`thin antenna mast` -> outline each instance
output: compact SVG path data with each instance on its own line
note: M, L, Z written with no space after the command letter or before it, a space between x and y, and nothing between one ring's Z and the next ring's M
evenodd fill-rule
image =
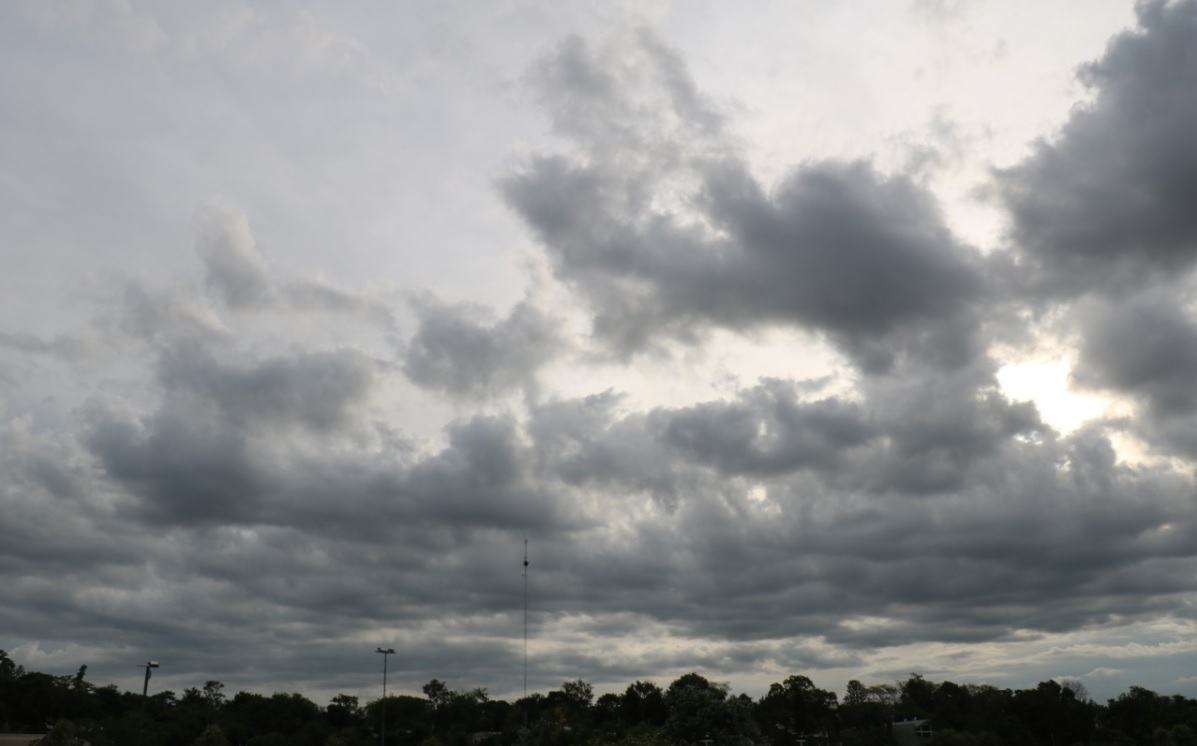
M524 641L523 680L524 698L527 699L527 645L528 637L527 630L528 608L528 568L529 564L527 555L528 541L525 535L524 544L523 571L522 575L524 582Z

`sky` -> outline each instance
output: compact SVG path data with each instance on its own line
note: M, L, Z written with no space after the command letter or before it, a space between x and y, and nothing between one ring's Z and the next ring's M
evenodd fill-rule
M0 647L27 668L138 690L145 660L160 661L150 688L181 690L219 679L229 691L299 691L323 705L335 694L380 695L380 646L390 647L388 690L416 695L429 679L510 699L523 695L526 539L528 690L544 692L581 677L603 692L695 671L755 697L795 673L841 693L850 678L877 685L910 676L1020 688L1051 678L1079 679L1099 702L1135 685L1197 697L1197 294L1197 0L640 1L170 2L31 0L0 6Z

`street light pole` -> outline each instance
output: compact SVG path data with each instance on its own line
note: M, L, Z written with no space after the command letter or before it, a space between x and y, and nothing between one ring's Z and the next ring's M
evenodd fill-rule
M148 695L148 684L150 680L152 669L159 668L159 663L155 661L148 661L146 664L138 666L145 668L145 673L143 687L143 699Z
M387 661L388 656L397 652L392 648L383 648L379 647L375 651L383 655L384 659L383 682L383 694L381 702L381 746L385 746L385 739L386 735L385 728L386 719L385 715L386 701Z

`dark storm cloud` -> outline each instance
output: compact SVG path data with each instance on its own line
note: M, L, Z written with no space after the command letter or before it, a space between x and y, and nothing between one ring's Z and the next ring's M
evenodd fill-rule
M635 609L702 638L715 640L782 639L803 633L843 644L894 645L924 640L981 641L1008 639L1024 630L1063 632L1127 613L1128 598L1142 593L1145 615L1181 608L1184 589L1177 579L1195 563L1181 547L1197 528L1189 480L1163 472L1135 471L1119 464L1105 435L1090 429L1060 441L1043 431L1032 409L989 394L967 409L959 399L913 399L892 416L872 400L864 408L879 413L862 432L855 404L794 401L791 387L772 381L736 400L624 417L602 416L613 404L610 397L552 404L535 417L529 431L551 448L541 451L545 466L573 484L603 486L609 511L643 510L624 490L673 495L668 522L638 521L610 545L553 546L549 550L568 572L548 593L559 604L580 610ZM844 465L818 473L807 459L756 467L751 438L773 431L780 441L779 410L809 427L853 435L819 443L819 461ZM920 458L952 475L947 481L916 479L906 494L892 472ZM727 433L710 432L705 416L724 411ZM882 625L851 625L858 617L887 619ZM919 420L910 417L919 408L930 410Z
M762 475L791 472L801 468L831 470L843 465L841 454L879 434L859 405L830 398L814 402L798 402L796 388L781 381L769 381L748 392L738 402L698 404L675 412L656 414L665 441L686 454L691 461L714 465L725 473Z
M1197 84L1197 60L1191 52L1197 42L1197 2L1150 0L1136 5L1139 28L1113 38L1101 60L1081 68L1080 78L1094 90L1094 102L1079 107L1055 139L1038 143L1031 158L998 174L998 191L1013 220L1011 238L1022 258L1024 281L1037 293L1052 296L1072 296L1093 289L1109 290L1134 286L1151 277L1191 269L1197 257L1197 215L1191 207L1197 199L1197 143L1191 135L1197 127L1197 99L1191 94Z
M1022 438L1050 437L1050 430L1041 422L1034 404L1013 402L997 389L990 364L985 360L972 366L943 371L918 364L904 366L891 376L862 382L868 408L884 438L876 442L876 449L857 454L855 463L839 472L840 488L853 489L855 480L862 479L874 490L921 494L961 489Z
M546 528L567 525L571 519L552 502L529 471L528 447L511 418L472 418L450 427L448 447L414 462L409 445L392 437L378 443L379 453L360 452L362 442L376 442L377 434L363 424L372 398L389 373L377 362L354 348L315 350L256 360L228 349L179 344L161 349L157 371L162 400L151 412L96 403L88 410L88 446L110 477L137 496L136 514L152 522L183 526L254 525L302 526L313 531L354 532L377 539L385 524L359 523L363 514L420 525ZM351 447L329 453L312 444L344 442Z
M526 429L534 442L541 470L573 488L596 489L620 495L629 492L638 497L646 496L667 509L674 508L687 489L689 477L677 469L672 456L660 441L659 428L649 425L645 413L616 418L613 412L621 397L609 391L582 399L542 404L533 408Z
M1125 397L1138 406L1134 416L1121 419L1115 425L1162 455L1190 459L1197 457L1197 398L1192 383L1197 373L1197 329L1187 292L1183 287L1170 284L1155 284L1134 295L1115 299L1092 299L1077 304L1070 314L1079 342L1079 355L1072 372L1072 384L1082 388Z
M145 501L140 514L152 522L192 524L251 521L257 518L257 505L263 491L251 454L246 451L244 438L214 422L204 422L178 411L161 411L147 423L125 413L96 409L90 415L89 448L100 461L108 475Z
M362 354L348 350L309 353L243 364L223 362L201 347L179 345L163 352L158 377L165 396L160 410L148 416L97 405L89 412L89 446L110 474L144 497L147 513L166 521L251 521L259 517L256 505L271 486L262 479L272 461L248 440L255 431L281 435L294 428L328 432L345 427L367 400L375 379L375 364Z
M4 423L0 430L0 469L6 478L0 492L6 518L0 531L3 548L0 552L0 565L7 573L19 573L47 566L72 567L89 564L136 562L136 552L123 538L111 532L118 527L105 524L103 506L105 495L95 489L96 474L85 454L71 440L36 431L27 421L16 420ZM105 525L106 531L91 531L98 525Z
M979 400L990 419L916 398L888 411L875 400L803 399L803 385L769 380L731 400L620 415L615 393L540 405L526 425L511 417L476 417L454 424L444 448L428 455L351 451L272 460L300 426L330 443L321 419L258 413L255 427L238 424L215 399L237 400L237 385L195 385L177 372L174 395L202 401L184 408L169 395L157 413L97 415L92 444L115 485L171 511L169 536L139 541L159 583L170 584L173 611L135 633L144 641L171 639L194 671L233 649L264 665L248 643L228 641L228 629L253 629L324 655L313 641L402 621L407 628L450 617L459 634L439 642L412 631L407 672L418 680L456 676L463 686L503 681L503 667L519 660L508 644L518 633L519 537L525 529L533 534L535 636L567 634L552 625L576 620L580 641L607 634L612 615L627 613L726 649L652 653L647 661L599 656L588 649L545 653L542 670L632 679L675 668L757 666L763 661L816 665L851 662L839 645L882 646L924 641L993 641L1027 631L1065 631L1106 621L1114 614L1162 614L1180 608L1195 523L1185 480L1122 468L1098 431L1036 444L1013 439L1022 426L1003 424L1017 408ZM969 477L955 489L901 495L889 484L863 477L846 489L843 473L950 447L958 439ZM126 623L48 585L21 589L21 600L61 610L62 625L74 631ZM206 363L196 367L212 378L251 379L253 368ZM777 642L802 637L821 644L787 653ZM48 489L66 476L47 479L33 460L26 472ZM908 411L928 408L921 425L899 428ZM117 590L130 581L112 576L97 586ZM229 670L218 677L233 683L245 674ZM869 396L905 398L890 388ZM313 682L331 676L304 669ZM147 597L135 609L157 609Z
M321 455L305 446L276 414L241 425L242 413L232 418L193 406L171 402L145 418L100 409L92 413L88 445L110 476L137 497L136 515L152 522L178 526L258 525L295 526L318 535L354 536L371 541L382 541L400 526L417 532L450 526L462 533L472 528L561 530L576 522L565 505L555 502L528 470L526 448L512 422L478 417L451 427L449 446L410 465L411 453L386 449L376 454ZM320 440L336 437L319 419L312 427Z
M417 304L419 327L408 343L404 358L404 371L412 381L424 387L456 395L479 396L501 392L513 387L534 385L537 369L553 358L564 346L564 338L557 322L526 302L518 303L504 319L494 320L484 308L468 305L445 305L431 300Z
M579 150L575 156L539 156L502 182L503 195L545 245L557 274L593 305L597 335L627 353L663 335L692 340L710 325L742 330L768 324L792 324L821 331L868 371L884 370L915 342L946 366L963 365L976 353L970 319L986 291L977 252L957 242L945 226L934 198L906 176L882 176L867 163L820 162L801 165L770 193L757 182L714 124L718 119L693 90L680 64L645 37L629 54L636 63L610 67L578 41L566 44L537 68L536 83L557 128L574 138ZM622 92L656 84L662 88L650 106Z
M1193 384L1197 377L1197 325L1188 311L1180 306L1163 288L1122 301L1094 302L1079 309L1081 342L1079 359L1072 375L1077 384L1090 388L1105 389L1134 396L1142 400L1153 418L1192 415L1197 407L1197 391Z
M866 380L862 386L863 400L852 401L837 397L808 400L800 398L803 387L791 381L771 380L743 392L732 401L701 403L675 410L660 408L612 422L607 419L619 400L612 394L544 405L535 409L528 427L538 443L540 457L559 478L579 485L591 482L620 485L648 493L670 504L687 491L708 488L686 482L699 477L679 468L683 463L703 472L711 468L726 479L783 477L807 471L820 475L830 489L919 495L959 489L1002 461L1021 441L1051 437L1032 404L1012 402L997 390L991 374L984 366L945 372L921 366L903 366L888 376Z
M420 513L424 518L456 526L485 525L494 528L515 530L524 527L561 529L562 503L551 499L534 480L529 468L530 453L515 423L511 419L478 417L450 428L450 445L441 453L418 464L411 470L407 485L421 499Z
M740 314L793 321L822 330L867 369L887 368L895 351L918 349L949 369L969 362L977 352L967 320L985 289L975 251L957 243L942 222L936 202L927 192L903 176L883 178L866 163L823 163L801 166L769 196L740 166L708 172L705 195L709 217L731 237L742 254L727 265L713 264L695 290L727 291L728 320ZM730 278L721 289L719 276ZM697 293L690 303L699 304ZM720 306L718 294L712 305Z

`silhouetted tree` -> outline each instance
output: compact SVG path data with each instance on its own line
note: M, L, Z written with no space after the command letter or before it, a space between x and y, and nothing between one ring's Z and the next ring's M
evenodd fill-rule
M839 722L841 739L846 744L865 744L871 746L888 741L893 710L893 701L896 695L896 688L886 684L887 689L876 687L867 687L857 680L852 680L848 683L844 699L837 709L837 718Z
M898 715L903 718L916 717L929 717L934 709L934 698L935 684L924 679L922 675L913 672L908 680L899 684L900 697L898 704Z
M582 679L563 682L561 690L569 701L575 706L582 709L589 708L594 698L593 686Z
M756 706L757 719L763 733L777 746L792 746L797 736L821 738L825 735L832 740L837 740L838 728L836 721L837 697L835 693L817 688L807 676L789 676L784 682L772 684L768 692Z
M654 683L650 681L637 681L628 686L621 698L621 714L627 724L635 726L643 724L658 727L664 724L668 716L668 711L665 701L664 692Z
M1033 689L1016 691L1010 705L1011 713L1020 721L1035 741L1046 746L1057 744L1087 743L1093 732L1094 711L1088 702L1076 700L1074 691L1054 681L1043 681Z
M666 738L679 743L696 744L708 737L720 744L747 743L760 733L753 718L751 698L743 697L729 697L727 685L713 683L696 673L688 673L671 683L664 695L669 714L663 728Z

